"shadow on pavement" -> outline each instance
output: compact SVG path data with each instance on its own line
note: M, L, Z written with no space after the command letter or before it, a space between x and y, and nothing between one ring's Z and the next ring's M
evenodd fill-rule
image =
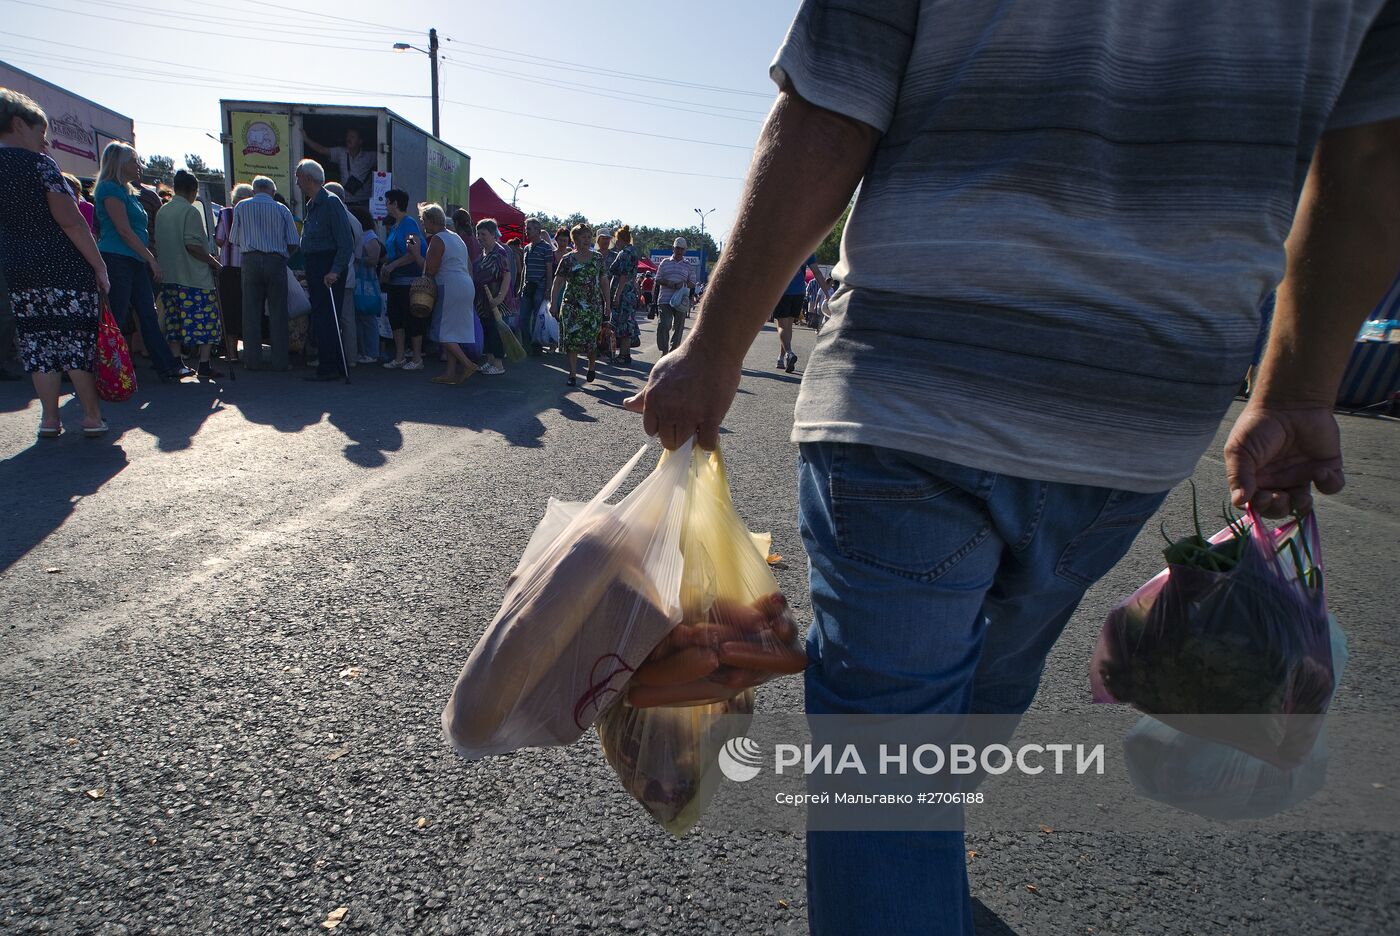
M974 897L973 902L973 911L974 925L976 936L1018 936L1011 928L979 900Z
M0 572L5 571L61 526L84 497L92 495L128 466L127 454L111 439L86 439L78 431L69 431L56 440L36 439L33 445L0 463L0 492L18 496L6 496L4 502L5 523L0 524ZM35 478L44 478L44 484L34 484Z

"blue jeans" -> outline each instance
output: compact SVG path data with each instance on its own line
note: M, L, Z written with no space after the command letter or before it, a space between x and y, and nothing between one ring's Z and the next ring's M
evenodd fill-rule
M881 447L829 443L802 444L799 483L801 532L808 555L814 621L807 640L806 709L809 714L1021 714L1035 696L1046 657L1087 589L1116 564L1167 496L1009 477ZM810 832L807 839L809 923L814 936L852 933L973 935L962 832Z
M158 376L163 377L176 375L181 366L170 350L156 315L154 290L149 268L144 261L124 255L104 252L102 256L107 266L110 284L108 296L113 316L122 332L129 335L133 330L130 314L134 308L145 346Z

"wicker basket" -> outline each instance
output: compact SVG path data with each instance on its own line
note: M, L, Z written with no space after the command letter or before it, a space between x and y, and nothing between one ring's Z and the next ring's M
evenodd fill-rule
M422 276L414 280L410 287L410 314L416 318L431 318L435 306L437 295L437 287L432 277Z

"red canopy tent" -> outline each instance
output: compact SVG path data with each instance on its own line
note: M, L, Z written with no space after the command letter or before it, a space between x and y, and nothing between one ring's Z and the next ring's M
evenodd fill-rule
M647 259L639 257L638 260L638 269L645 273L656 273L657 267Z
M478 178L470 187L469 210L475 222L488 217L494 219L500 228L502 242L512 237L523 237L526 219L524 213L501 199L483 178Z

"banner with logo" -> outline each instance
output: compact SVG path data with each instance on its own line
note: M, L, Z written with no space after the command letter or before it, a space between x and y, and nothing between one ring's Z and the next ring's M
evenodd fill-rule
M448 208L452 206L464 207L470 204L469 165L468 158L434 139L428 139L426 143L427 159L426 192L427 199Z
M291 187L289 116L285 114L245 112L232 112L230 116L232 139L232 164L234 184L249 182L257 175L270 176L277 184L279 192L288 193Z

